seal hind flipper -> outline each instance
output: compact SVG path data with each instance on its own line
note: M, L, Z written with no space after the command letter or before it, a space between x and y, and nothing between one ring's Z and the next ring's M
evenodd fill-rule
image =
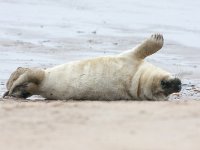
M8 97L9 91L6 91L3 95L2 98L6 97L7 95Z
M35 86L36 85L38 85L43 79L44 75L44 71L41 69L28 69L25 71L20 75L18 77L15 81L9 81L13 84L9 86L11 87L8 89L9 93L8 95L12 95L13 92L15 88L20 87L24 84L26 83L28 85L31 85L31 87L29 86L29 89L34 89L32 88L33 86L35 90L36 89ZM11 79L12 79L16 77L12 77ZM30 83L34 83L34 85L32 84Z
M6 86L8 90L9 91L11 87L12 86L14 81L16 81L19 77L19 76L23 74L27 71L31 69L27 68L19 67L15 70L17 71L15 71L11 74L9 79L6 84Z

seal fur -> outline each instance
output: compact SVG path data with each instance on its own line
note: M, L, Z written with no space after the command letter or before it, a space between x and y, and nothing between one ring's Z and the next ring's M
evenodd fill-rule
M37 94L49 99L59 99L66 100L71 99L78 100L82 100L86 99L91 100L167 100L168 96L173 93L181 91L181 83L180 79L174 77L168 72L149 63L144 60L146 57L155 53L162 48L164 41L162 34L154 34L131 50L122 53L114 56L107 56L72 62L60 65L45 70L33 68L18 68L11 76L7 83L8 92L3 96L9 95L11 96L27 98L29 96Z

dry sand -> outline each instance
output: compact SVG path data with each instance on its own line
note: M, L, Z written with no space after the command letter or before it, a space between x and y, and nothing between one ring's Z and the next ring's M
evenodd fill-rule
M0 149L3 150L57 150L110 150L173 150L200 150L200 103L197 101L178 101L156 102L151 102L145 101L141 102L135 101L114 101L110 102L102 101L100 102L86 101L23 101L5 100L0 102L0 136Z

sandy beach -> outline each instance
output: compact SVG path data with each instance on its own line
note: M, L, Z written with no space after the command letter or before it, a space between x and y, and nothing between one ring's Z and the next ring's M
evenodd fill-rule
M159 102L137 102L125 101L109 102L103 101L99 102L85 101L80 102L74 101L64 102L66 101L19 101L7 100L5 101L0 101L0 118L1 133L0 140L0 148L8 150L26 150L27 148L30 150L51 150L58 149L62 150L66 149L81 150L103 150L101 149L108 150L112 149L121 150L130 150L134 149L141 150L156 150L154 149L163 150L180 150L178 149L187 150L198 150L200 146L200 132L199 128L200 124L200 103L197 101L181 101Z
M6 90L6 82L13 71L18 67L35 67L46 68L71 61L101 56L117 54L133 47L147 37L156 32L160 32L164 35L165 41L163 49L154 55L146 60L168 71L182 79L182 91L178 94L173 94L168 101L164 102L134 101L67 101L51 101L38 99L38 97L32 97L27 100L17 99L0 99L0 149L5 150L53 150L57 149L82 150L135 150L200 150L200 143L200 72L200 46L199 42L200 36L200 19L194 15L200 13L199 8L200 2L196 0L192 2L175 0L162 2L158 0L153 1L137 0L119 0L115 1L97 0L74 0L70 1L58 0L37 0L33 1L17 0L0 0L0 38L0 97Z

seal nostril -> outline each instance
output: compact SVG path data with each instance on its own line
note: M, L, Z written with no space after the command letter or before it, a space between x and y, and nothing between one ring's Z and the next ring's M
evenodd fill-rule
M176 88L177 92L180 92L182 87L180 86L182 85L178 85Z
M181 91L182 87L181 85L177 86L179 87L179 91Z

